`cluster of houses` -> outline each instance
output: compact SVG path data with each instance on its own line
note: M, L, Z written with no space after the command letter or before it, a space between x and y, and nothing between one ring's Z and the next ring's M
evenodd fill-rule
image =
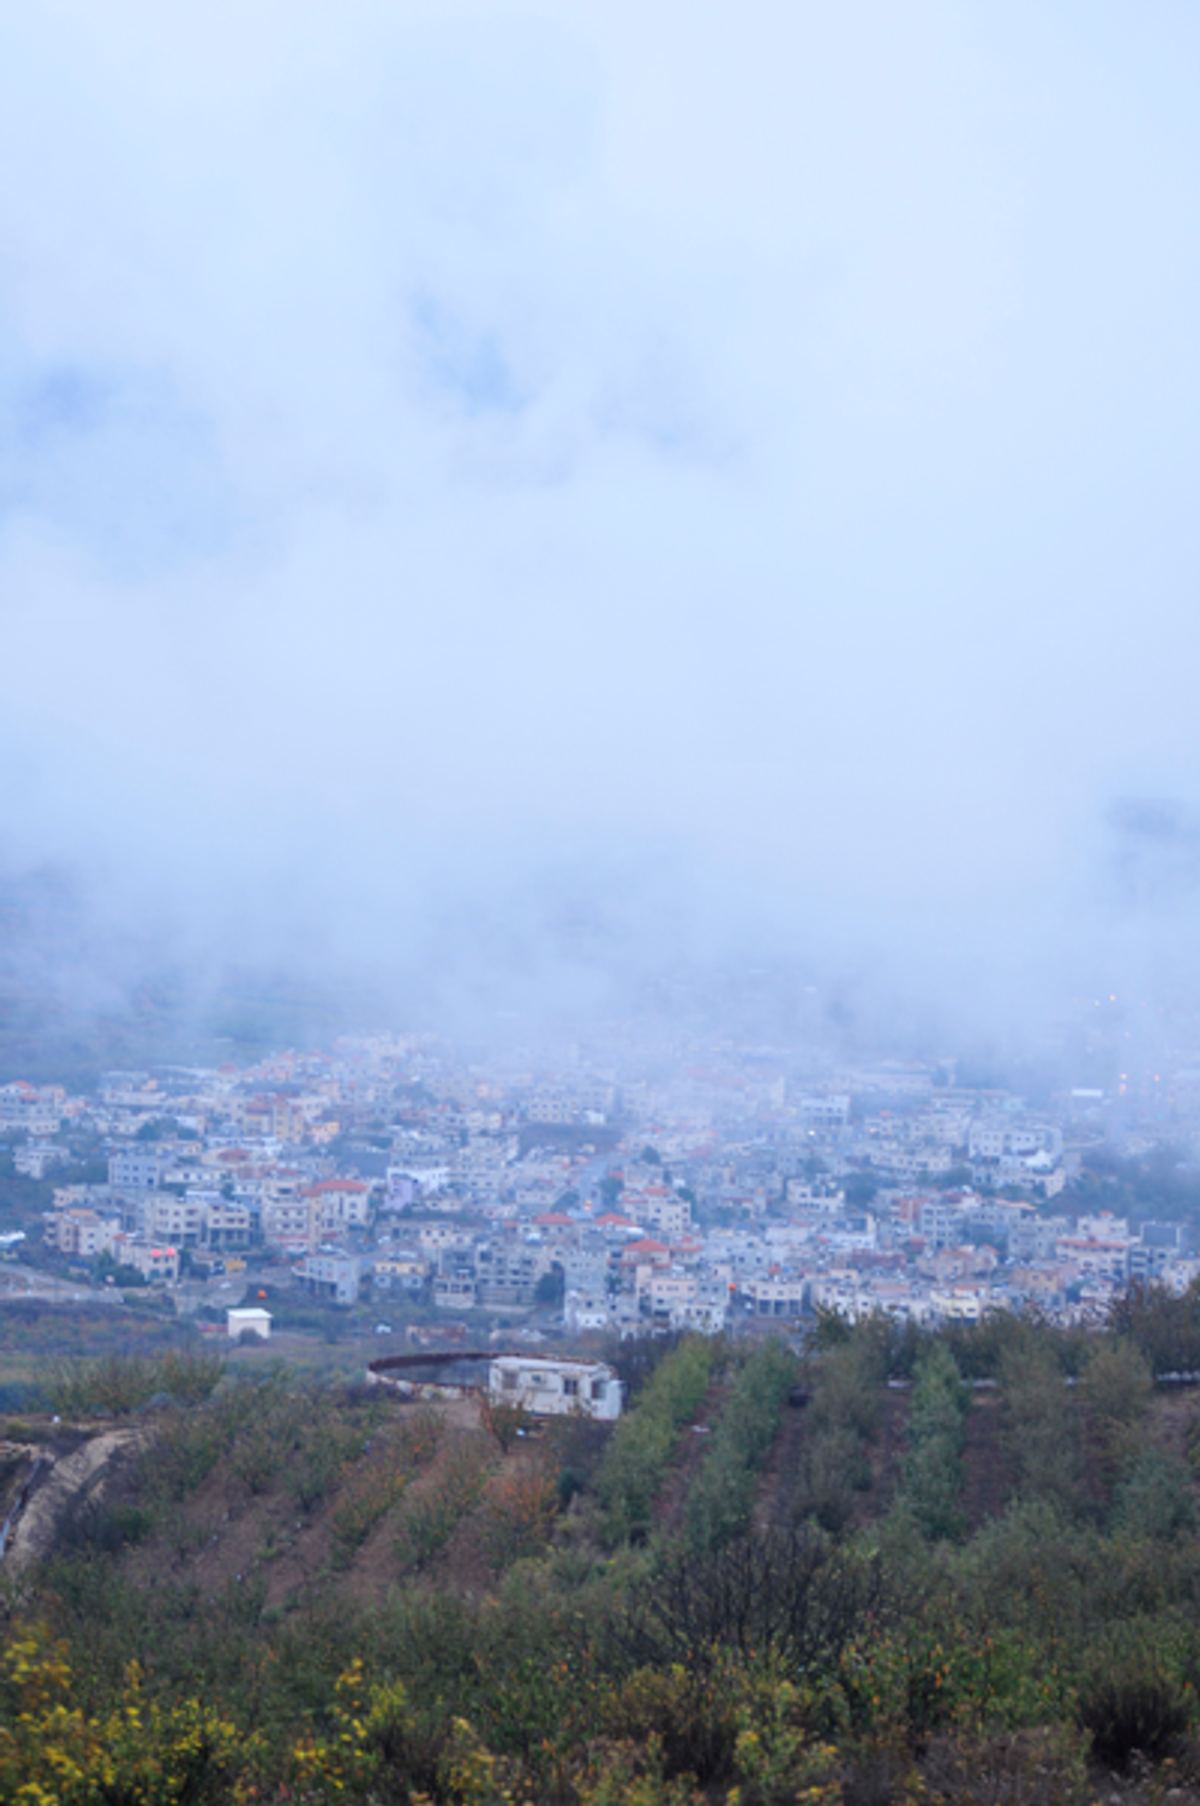
M253 1066L112 1073L88 1096L15 1081L0 1087L0 1132L18 1171L54 1186L44 1246L79 1267L106 1267L170 1285L183 1273L260 1262L287 1263L299 1288L334 1303L352 1303L367 1290L454 1321L539 1313L571 1335L659 1327L714 1332L740 1322L798 1319L822 1307L935 1321L1031 1304L1062 1315L1098 1313L1132 1277L1183 1287L1197 1276L1193 1223L1104 1210L1103 1188L1080 1183L1090 1150L1121 1147L1112 1100L1094 1089L1065 1093L1037 1111L1003 1090L957 1088L952 1075L898 1062L872 1069L814 1063L797 1072L768 1050L680 1047L649 1060L627 1047L552 1067L526 1053L467 1061L428 1037L371 1036L339 1042L328 1054L279 1053Z

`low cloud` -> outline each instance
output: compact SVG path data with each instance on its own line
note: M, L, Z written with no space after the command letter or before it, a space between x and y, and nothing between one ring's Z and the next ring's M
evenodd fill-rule
M998 20L952 6L667 8L260 4L184 16L130 3L105 16L68 2L12 28L0 88L0 618L6 648L0 862L17 886L66 871L83 927L58 933L78 996L103 995L158 959L214 984L233 965L292 970L446 1016L621 1007L667 969L767 960L874 1003L882 1020L1027 1021L1118 970L1193 979L1179 912L1191 881L1199 778L1192 692L1197 272L1186 232L1200 149L1192 95L1200 27L1176 9L1144 16L1016 6Z

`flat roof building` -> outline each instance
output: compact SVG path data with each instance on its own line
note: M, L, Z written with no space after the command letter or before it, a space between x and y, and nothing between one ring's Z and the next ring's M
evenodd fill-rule
M272 1316L270 1312L260 1307L236 1308L227 1309L227 1332L230 1339L238 1340L244 1332L249 1331L264 1341L270 1339Z

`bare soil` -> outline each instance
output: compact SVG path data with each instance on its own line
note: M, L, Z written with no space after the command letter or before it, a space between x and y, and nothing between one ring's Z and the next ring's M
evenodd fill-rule
M969 1534L973 1535L985 1522L1001 1514L1012 1491L1013 1477L1003 1438L1003 1416L1000 1396L996 1391L975 1392L966 1420L964 1456L965 1480L963 1499Z
M794 1504L806 1432L806 1409L801 1406L788 1406L783 1413L779 1430L765 1464L758 1489L753 1516L754 1529L761 1535L773 1530L786 1531L793 1521Z
M885 1389L878 1430L868 1446L871 1474L871 1486L861 1494L855 1516L856 1526L865 1525L884 1515L890 1508L901 1483L911 1409L911 1396L908 1390Z
M443 1435L435 1456L371 1528L358 1548L350 1552L335 1534L334 1521L346 1475L313 1510L305 1512L278 1482L257 1494L220 1464L191 1496L172 1512L170 1522L122 1558L130 1579L146 1586L165 1572L213 1597L231 1586L257 1587L266 1612L287 1612L323 1592L367 1603L415 1574L403 1555L402 1534L405 1517L438 1491L454 1462L477 1460L486 1477L480 1502L464 1513L443 1549L433 1554L422 1574L431 1586L479 1595L497 1581L479 1525L480 1514L501 1483L523 1473L547 1473L554 1463L554 1447L540 1436L519 1440L504 1454L481 1426L477 1402L467 1399L420 1406L443 1418ZM397 1418L412 1408L396 1402Z

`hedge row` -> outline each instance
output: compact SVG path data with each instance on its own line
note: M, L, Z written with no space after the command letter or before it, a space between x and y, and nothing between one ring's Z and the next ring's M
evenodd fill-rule
M693 1549L716 1549L748 1527L756 1481L775 1438L788 1395L796 1379L796 1361L781 1342L773 1339L752 1353L743 1366L719 1422L697 1482L690 1495L687 1518L687 1540Z
M705 1397L714 1361L713 1343L699 1337L688 1337L661 1363L640 1394L636 1409L620 1420L597 1477L602 1533L611 1544L643 1538L650 1530L653 1503L668 1468L679 1431L695 1416Z

